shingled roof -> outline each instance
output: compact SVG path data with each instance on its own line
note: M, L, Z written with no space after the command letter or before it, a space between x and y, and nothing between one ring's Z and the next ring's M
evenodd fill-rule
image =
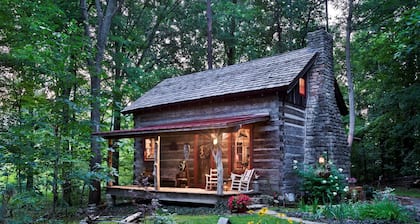
M130 105L123 110L125 114L136 110L201 99L230 95L239 93L278 88L288 86L298 77L300 77L314 61L317 52L311 48L305 48L274 56L250 61L217 69L204 71L166 79L147 92Z

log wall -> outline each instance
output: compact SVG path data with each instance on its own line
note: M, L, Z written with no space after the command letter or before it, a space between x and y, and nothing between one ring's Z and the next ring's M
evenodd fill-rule
M284 122L281 127L282 127L284 138L284 151L285 151L282 177L283 179L283 183L281 191L286 193L289 192L295 192L299 189L298 182L298 177L293 167L295 165L293 162L294 160L302 162L304 158L305 130L305 111L299 107L290 104L284 103L281 109Z

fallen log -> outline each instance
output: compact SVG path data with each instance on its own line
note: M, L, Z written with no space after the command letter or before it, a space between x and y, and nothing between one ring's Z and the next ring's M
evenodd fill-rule
M134 223L132 222L136 221L141 218L142 214L142 212L139 212L135 213L129 216L122 220L121 219L121 223Z

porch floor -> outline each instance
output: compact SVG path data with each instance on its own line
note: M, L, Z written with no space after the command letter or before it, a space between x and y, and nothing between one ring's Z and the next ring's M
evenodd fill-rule
M146 199L158 198L161 201L179 202L183 202L205 204L211 204L215 205L219 199L227 198L231 196L241 194L237 191L223 191L223 195L217 195L217 192L214 190L207 190L199 188L186 188L164 187L160 187L159 191L152 187L143 187L132 185L126 186L107 186L107 194L119 197L137 198Z

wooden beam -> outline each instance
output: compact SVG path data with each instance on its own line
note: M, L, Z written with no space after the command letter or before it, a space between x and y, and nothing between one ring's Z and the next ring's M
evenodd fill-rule
M233 136L231 132L227 134L229 134L227 145L228 148L227 149L228 166L228 172L230 176L230 172L231 173L233 169L232 170L233 165L232 160L233 160L232 153L232 136Z
M155 146L156 147L155 150L154 164L155 174L155 190L159 190L160 188L160 143L161 139L159 135L157 138L157 140Z
M251 170L253 167L253 137L254 137L253 135L254 125L251 124L249 130L250 128L249 145L249 163L248 165Z
M194 146L193 144L194 150L194 167L193 165L194 173L194 187L197 187L199 183L198 180L199 182L199 148L198 144L199 136L200 135L196 134L194 136Z

